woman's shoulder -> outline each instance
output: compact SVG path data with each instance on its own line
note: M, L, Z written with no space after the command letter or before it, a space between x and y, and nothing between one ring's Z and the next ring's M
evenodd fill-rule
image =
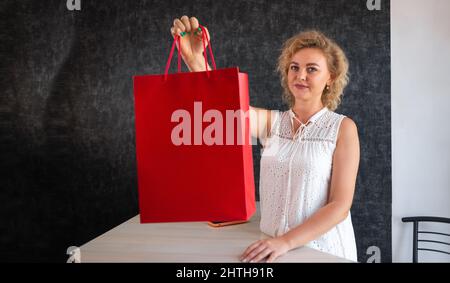
M356 123L350 118L344 115L340 115L343 116L343 117L340 123L339 131L338 133L337 140L349 139L353 139L358 138L358 131Z
M352 131L357 132L357 126L355 122L350 118L346 116L345 115L341 123L341 127L342 131Z
M334 128L335 141L342 139L352 139L358 137L358 132L356 124L351 118L345 115L328 110L325 121L325 124L328 124L329 127Z
M327 113L328 119L331 120L338 121L341 127L345 127L346 128L351 127L349 128L356 127L356 123L349 117L346 115L335 112L331 110L328 110Z

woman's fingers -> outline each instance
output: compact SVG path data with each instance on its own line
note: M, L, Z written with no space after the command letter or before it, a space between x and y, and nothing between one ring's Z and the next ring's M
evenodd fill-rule
M177 35L176 29L177 28L171 27L170 31L172 36L175 38L176 34Z
M279 256L274 252L272 252L269 257L266 261L267 263L271 263L275 261L274 260Z
M181 19L176 18L173 23L173 27L171 29L171 33L173 37L180 36L191 35L190 39L195 39L196 42L191 41L192 44L195 44L195 51L199 48L203 50L202 44L198 45L198 42L201 42L203 38L202 31L199 27L200 27L200 23L196 17L189 17L185 15L180 18ZM206 45L207 47L210 39L209 32L205 26L204 28L206 35L207 40Z
M251 252L255 249L262 244L262 241L256 241L247 248L239 259L243 261L246 260L248 261L248 257Z
M181 32L185 32L186 30L186 28L183 23L179 19L175 19L174 22L175 33L180 36Z
M270 248L266 247L262 250L255 256L249 261L252 262L259 262L268 257L269 255L275 253Z
M182 31L178 28L176 27L172 27L171 29L171 33L174 38L176 37L174 36L180 36L182 35Z
M192 29L193 35L196 35L198 40L201 40L201 30L199 28L200 25L198 20L195 17L191 17L190 20L191 27Z
M261 244L248 254L246 258L245 257L244 262L257 262L261 260L263 258L268 255L269 252L267 246L263 244Z
M190 24L192 31L196 32L195 31L199 28L199 23L197 19L198 18L192 17L190 19Z
M185 28L185 30L182 30L188 33L191 31L191 26L190 21L188 17L188 16L185 15L181 17L181 21Z

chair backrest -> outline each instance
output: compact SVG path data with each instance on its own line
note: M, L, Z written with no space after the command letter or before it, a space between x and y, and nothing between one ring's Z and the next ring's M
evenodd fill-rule
M450 234L443 233L434 231L427 231L419 230L419 222L426 222L443 223L450 224L450 218L437 217L425 216L415 216L413 217L406 217L402 218L402 222L413 222L413 261L414 263L418 262L418 250L424 251L441 253L445 254L450 255ZM419 239L419 234L427 234L438 235L437 237L443 238L447 241L441 241L425 239ZM418 246L419 242L425 242L435 244L436 248L424 248Z

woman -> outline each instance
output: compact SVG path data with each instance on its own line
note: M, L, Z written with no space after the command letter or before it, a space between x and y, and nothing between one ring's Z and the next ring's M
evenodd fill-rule
M309 31L298 34L285 42L278 62L278 66L285 99L291 109L281 113L264 109L251 107L251 122L252 134L262 139L264 148L262 153L260 178L261 218L261 231L273 237L257 241L249 246L239 258L245 262L271 262L288 251L301 246L306 246L357 262L356 246L350 213L359 163L359 142L357 128L354 122L349 118L333 112L339 104L341 95L348 81L347 73L348 63L344 53L336 43L317 31ZM172 36L182 35L181 54L190 71L205 71L201 31L198 30L199 24L197 18L184 16L175 20L171 30ZM208 39L210 32L205 28Z

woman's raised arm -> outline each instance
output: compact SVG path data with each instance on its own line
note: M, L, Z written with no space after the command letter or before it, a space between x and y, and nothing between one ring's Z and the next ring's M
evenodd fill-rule
M173 25L170 30L173 37L177 35L182 36L181 41L181 53L183 60L191 72L195 72L206 71L206 69L211 70L210 64L205 65L205 61L203 55L202 31L199 28L199 22L197 18L184 15L179 20L178 18L174 19ZM267 137L270 131L273 113L269 110L250 106L250 124L252 137L259 138L261 142ZM207 37L210 41L210 35L208 30L205 26ZM208 42L206 42L204 47L208 47Z

